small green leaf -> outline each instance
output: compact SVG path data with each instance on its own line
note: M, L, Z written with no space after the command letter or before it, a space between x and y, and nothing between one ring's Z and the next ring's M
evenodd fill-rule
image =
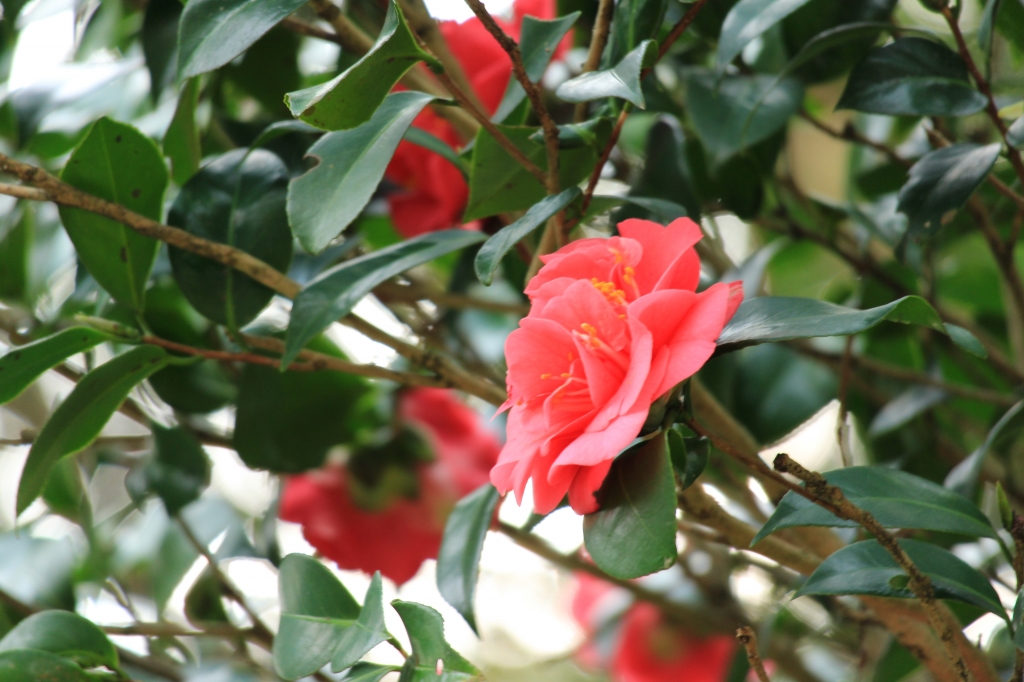
M186 183L172 205L167 222L194 235L214 242L231 245L264 261L280 271L287 271L292 255L292 239L288 226L285 204L288 172L282 161L270 151L238 149L222 155L206 165ZM270 301L275 292L232 268L194 253L171 247L169 253L174 276L186 298L200 313L212 321L232 327L242 326L254 318Z
M720 346L734 344L738 347L760 343L805 338L850 335L865 331L884 321L919 325L945 333L946 329L938 315L928 302L917 296L907 296L887 304L865 310L852 309L811 298L762 296L744 301L720 335L717 342ZM955 336L951 339L959 345L966 340Z
M162 145L164 154L171 159L171 175L176 185L182 187L199 170L202 157L199 130L196 121L196 108L198 104L200 90L198 77L187 80L181 91L174 115L164 137Z
M317 159L318 165L290 183L288 190L288 217L293 233L305 250L311 253L319 253L360 214L373 195L397 147L413 120L434 97L426 94L408 91L389 95L368 121L355 128L325 135L310 148L308 155Z
M105 341L110 340L111 336L91 327L72 327L56 334L28 344L11 348L7 353L0 358L0 405L15 398L45 372L73 355L83 352Z
M22 649L30 649L43 651L70 659L85 667L105 666L116 670L118 666L118 655L114 646L103 632L89 620L70 611L48 610L31 615L20 622L0 640L0 652ZM0 679L7 679L1 674Z
M578 187L572 187L556 195L546 197L532 207L519 219L504 227L486 241L478 251L474 261L474 265L477 277L484 285L490 285L503 257L519 242L583 194Z
M963 350L973 355L982 359L987 359L989 353L981 343L973 334L963 327L949 323L945 323L944 326L947 334L955 344Z
M22 207L22 211L10 210L0 224L0 299L7 301L25 300L29 297L32 282L31 275L31 266L35 233L35 218L33 210Z
M908 180L900 192L897 210L907 215L909 222L908 230L911 235L920 234L934 235L947 220L950 214L964 206L995 164L1002 147L998 142L984 146L970 143L959 143L930 152L917 161L910 170Z
M435 69L443 68L432 56L420 49L415 38L408 27L403 14L395 0L388 2L388 9L384 24L375 44L360 60L334 79L320 85L286 94L285 101L294 116L320 129L334 131L354 128L369 120L401 77L418 62L423 61Z
M53 468L62 457L78 452L91 444L133 388L167 363L168 355L162 348L145 344L116 357L93 370L80 380L71 393L60 405L41 430L30 451L22 473L17 495L17 514L22 513L41 492Z
M1000 515L1000 520L1005 530L1010 531L1012 527L1014 511L1002 486L1001 482L997 481L995 486L996 490L997 504Z
M485 538L493 517L495 508L500 497L493 485L485 484L458 502L447 521L437 560L436 580L439 591L446 601L460 613L473 630L477 632L474 608L474 597L479 571L479 562Z
M146 4L144 17L140 34L140 40L147 69L150 75L150 92L153 103L157 103L164 88L174 81L177 50L178 28L183 6L178 0L153 0Z
M404 134L402 139L435 153L451 163L461 173L465 179L469 179L465 161L452 147L436 136L420 128L410 126Z
M345 630L337 640L337 647L331 663L332 671L339 672L354 665L375 646L387 640L390 636L386 629L384 619L381 574L376 571L366 593L363 605L359 615L354 624Z
M304 0L189 0L181 17L179 28L178 73L179 79L189 78L223 66L243 52L283 19L297 10L304 4Z
M647 39L657 39L669 4L668 0L633 0L627 1L619 0L614 11L608 46L603 57L602 66L606 67L619 62L630 52Z
M1007 140L1009 145L1017 149L1024 148L1024 115L1016 120L1014 122L1008 129Z
M815 595L866 595L897 598L915 598L906 585L909 579L889 552L874 539L852 544L830 555L808 578L794 596ZM931 578L937 598L959 600L979 607L1006 619L1006 614L995 591L986 577L947 550L929 543L908 539L900 539L899 544L916 566Z
M61 175L62 181L98 197L123 206L156 221L161 220L164 194L168 181L168 173L163 159L154 142L131 126L104 117L95 122L69 159ZM61 220L75 248L79 258L99 284L121 303L138 312L143 311L145 287L159 247L158 242L108 218L76 208L60 207Z
M1024 590L1018 593L1013 611L1012 618L1012 622L1014 633L1014 644L1017 649L1024 650Z
M986 75L989 75L991 65L993 41L997 15L998 16L1001 0L986 0L984 3L984 9L978 25L977 34L978 43L985 57Z
M746 45L770 28L806 4L809 0L741 0L732 7L724 20L719 38L716 59L716 69L720 75L743 50Z
M470 165L469 199L463 220L468 221L505 212L524 210L541 201L547 194L543 185L505 151L489 133L481 129L476 138ZM589 175L598 158L594 145L561 151L559 155L559 169L560 185L567 188L577 184ZM545 145L530 140L537 128L498 125L498 129L537 166L543 170L547 166ZM604 140L598 140L598 147Z
M197 499L210 481L210 463L201 445L188 431L180 427L167 428L155 423L152 426L154 441L154 453L133 471L126 482L136 498L150 491L156 494L164 503L168 515L175 516L186 506Z
M893 115L940 116L961 116L977 112L985 106L985 97L971 86L966 65L958 55L940 42L918 37L902 37L885 46L871 49L860 63L853 69L836 109L852 109L869 113Z
M452 648L445 640L443 619L437 611L427 606L412 602L396 600L391 603L403 621L412 646L412 653L402 670L400 682L460 682L480 675L479 671Z
M632 579L667 569L676 559L675 485L664 436L658 435L620 454L614 462L598 495L601 509L585 516L583 525L585 546L597 566L613 577L624 579Z
M0 678L5 682L82 682L95 682L94 678L89 675L71 660L43 651L28 649L20 649L0 653Z
M1000 447L1011 439L1019 436L1024 422L1024 400L1011 406L989 431L983 443L973 452L950 471L944 482L943 486L973 500L978 480L986 458L993 447Z
M620 222L625 219L635 217L659 220L667 223L680 217L700 215L701 205L694 192L690 173L684 155L684 135L678 120L668 115L659 115L647 133L643 168L624 200L633 206L624 208L615 214L612 222Z
M558 126L559 134L558 142L559 148L563 150L598 145L600 140L606 140L610 135L612 128L612 120L604 115L577 124L564 124ZM545 141L543 130L539 129L530 136L529 140L542 145Z
M83 529L90 530L92 526L92 508L79 463L74 457L67 457L60 460L51 473L41 494L49 509L53 512L79 524Z
M323 273L303 288L294 302L286 338L286 348L282 360L282 367L291 362L308 342L334 322L348 314L357 303L379 284L405 271L449 253L483 241L487 237L481 233L464 230L445 230L419 236L345 262Z
M630 102L641 109L646 108L641 82L641 74L643 69L652 65L657 55L657 43L653 40L647 40L630 52L611 69L589 72L564 82L556 89L556 96L567 102L585 102L610 97L617 97Z
M886 404L882 408L875 416L869 428L868 434L874 438L896 430L941 402L947 398L947 394L937 387L924 385L917 385L911 387Z
M667 441L672 465L681 478L680 488L684 490L690 487L703 472L709 460L710 451L709 442L706 437L694 438L686 438L674 428L667 431Z
M344 677L340 678L340 682L378 682L390 673L399 671L400 667L365 662L361 662L352 667Z
M523 17L520 33L519 48L528 79L535 83L540 81L558 45L580 15L578 11L550 20L543 20L527 15ZM504 95L492 120L497 123L504 122L526 97L526 93L516 78L510 78Z
M290 553L280 564L278 581L281 607L281 617L278 635L274 639L273 650L274 666L277 673L286 679L293 680L311 675L331 661L342 633L360 615L360 606L326 566L309 556Z
M902 471L880 467L856 466L827 472L823 475L828 482L839 487L851 503L869 512L886 528L919 529L981 537L996 537L995 532L985 515L965 498L932 482ZM855 522L842 519L790 490L782 499L774 512L751 542L751 547L765 537L779 529L801 526L858 527Z

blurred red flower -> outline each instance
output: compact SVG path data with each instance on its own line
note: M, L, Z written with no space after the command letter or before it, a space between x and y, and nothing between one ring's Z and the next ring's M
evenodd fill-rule
M316 549L343 569L357 569L369 573L379 570L385 576L400 584L410 579L426 559L436 557L447 518L458 499L485 483L500 448L497 438L481 421L478 415L445 389L415 388L401 393L395 410L399 421L420 431L431 445L436 460L417 467L418 493L415 499L397 498L383 510L371 511L356 505L350 487L350 473L342 464L330 464L319 470L287 478L281 498L280 519L301 524L304 536Z

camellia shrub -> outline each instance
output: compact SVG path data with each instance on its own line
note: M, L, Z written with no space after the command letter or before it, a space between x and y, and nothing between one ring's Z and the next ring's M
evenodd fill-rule
M616 682L1024 681L1024 291L1024 2L1016 0L518 0L501 9L466 0L467 21L436 21L422 0L93 0L4 0L0 37L0 337L0 682L324 680L612 680ZM562 607L578 638L562 659L503 666L460 653L449 643L452 621L501 647L477 594L481 560L502 543L536 555L568 585ZM418 576L433 579L447 611L391 595ZM67 59L46 53L55 20L75 35ZM261 566L278 588L270 596L238 566ZM234 461L234 480L216 482L214 462ZM554 517L577 541L551 540ZM261 505L254 481L265 481L275 500ZM33 79L33 59L61 64Z

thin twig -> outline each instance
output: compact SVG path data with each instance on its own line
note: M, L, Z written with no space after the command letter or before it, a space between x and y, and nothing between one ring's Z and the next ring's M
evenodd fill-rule
M669 34L660 46L657 60L660 61L665 55L674 43L685 31L694 20L707 1L708 0L698 0L689 7L687 11L677 24L673 27Z
M339 45L343 45L343 41L337 33L323 29L319 26L314 25L291 16L281 20L281 26L293 32L303 35L334 43Z
M858 507L849 501L839 488L828 483L821 474L808 470L785 454L780 452L774 460L774 466L777 471L793 475L806 483L806 489L814 502L842 518L856 522L870 532L889 553L909 577L908 588L920 602L932 627L938 635L944 649L960 680L970 682L973 677L956 644L956 632L960 629L947 612L938 609L932 580L918 568L899 544L896 538L883 527L871 513Z
M740 644L744 646L748 662L750 666L756 673L759 682L770 682L770 679L758 652L758 644L756 635L753 629L748 626L743 626L736 630L736 638Z
M603 53L607 44L610 31L611 22L615 7L615 0L599 0L598 8L592 33L587 59L582 69L581 74L595 71L599 65ZM578 123L584 120L588 111L588 102L578 102L574 111L574 122Z
M100 626L101 630L110 635L126 636L133 635L152 637L207 637L230 638L249 638L253 633L251 628L238 628L234 626L217 623L206 624L202 629L185 628L172 623L162 622L149 623L145 622L137 622L130 625L122 626Z

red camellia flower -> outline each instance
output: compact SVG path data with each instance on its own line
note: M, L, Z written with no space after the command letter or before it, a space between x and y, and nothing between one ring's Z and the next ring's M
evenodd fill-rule
M468 197L468 187L461 173L448 161L439 155L407 141L401 141L386 171L386 177L402 188L388 197L392 220L398 232L406 238L459 225ZM452 52L462 67L474 91L489 114L496 111L507 88L512 72L511 59L476 17L464 22L440 22L439 27ZM555 18L555 0L517 0L513 7L513 21L499 22L507 33L518 40L523 17L527 15L542 19ZM464 144L450 124L430 109L426 109L413 121L413 126L429 132L455 148ZM567 48L564 40L556 52L555 59Z
M508 440L491 475L491 482L503 493L513 489L520 503L527 480L532 480L535 512L550 513L568 492L570 506L581 515L599 508L595 496L616 455L638 436L653 401L696 372L713 355L720 332L742 300L742 283L718 284L696 294L700 265L694 246L703 235L696 223L683 217L666 227L645 220L627 220L619 225L620 237L579 240L542 259L545 264L525 289L531 301L530 313L507 339Z
M380 511L360 508L353 499L349 472L342 464L332 464L316 471L288 478L281 498L280 517L284 520L299 523L308 542L343 569L357 569L369 573L376 571L400 584L410 579L425 560L437 556L446 520L458 499L485 483L500 448L498 440L481 422L477 414L444 389L414 388L400 394L396 414L402 423L420 430L432 447L436 460L418 467L418 496L414 499L399 498Z

